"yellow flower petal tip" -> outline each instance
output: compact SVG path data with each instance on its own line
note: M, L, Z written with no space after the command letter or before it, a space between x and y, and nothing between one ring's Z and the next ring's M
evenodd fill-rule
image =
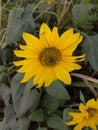
M81 102L80 104L79 107L79 112L69 112L69 116L70 114L72 116L72 120L68 122L65 123L69 126L72 125L76 125L74 128L74 130L81 130L85 127L88 127L92 129L93 130L97 130L96 126L98 125L98 99L95 101L94 99L90 99L84 106Z
M41 87L43 84L46 88L47 87L54 81L59 79L60 80L66 84L71 84L71 79L69 71L70 72L74 70L78 70L81 69L81 66L76 63L84 60L85 55L79 56L72 56L72 55L74 51L80 43L81 42L80 38L81 34L79 33L74 33L72 28L66 31L60 36L59 36L57 27L54 27L51 32L51 30L48 26L47 24L43 23L40 28L39 34L39 38L35 37L35 36L25 32L23 34L23 39L25 40L26 44L25 46L21 45L20 48L22 49L18 50L15 50L14 52L17 57L21 57L24 59L19 61L13 62L16 66L21 66L18 72L23 73L24 73L24 77L22 81L22 82L26 82L30 80L33 76L33 84L38 85L38 87Z

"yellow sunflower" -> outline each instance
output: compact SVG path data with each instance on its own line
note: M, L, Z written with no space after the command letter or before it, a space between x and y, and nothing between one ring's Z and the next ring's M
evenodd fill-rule
M53 81L58 80L58 79L62 81L66 84L71 84L71 78L69 72L74 71L72 70L77 70L81 69L81 66L75 63L76 62L83 61L85 56L86 55L76 56L72 56L73 51L77 48L78 45L82 40L83 39L80 33L73 33L73 29L72 28L63 33L60 37L58 33L58 28L56 27L53 28L51 32L50 28L44 23L43 23L40 28L39 34L39 38L35 37L35 36L28 33L23 32L23 38L26 43L26 45L20 45L21 50L15 50L14 52L16 56L25 58L23 59L25 60L16 61L13 63L17 66L21 66L20 70L19 68L18 71L20 73L26 73L21 81L22 83L25 82L26 82L32 78L33 76L33 84L37 85L37 87L41 87L43 85L46 87L48 87Z
M74 128L74 130L82 130L83 127L89 127L93 129L91 130L97 130L96 125L98 125L98 99L95 101L94 99L90 99L86 104L87 105L82 105L84 104L80 103L79 108L80 112L69 112L69 114L73 117L72 121L67 122L67 125L73 125L77 124Z

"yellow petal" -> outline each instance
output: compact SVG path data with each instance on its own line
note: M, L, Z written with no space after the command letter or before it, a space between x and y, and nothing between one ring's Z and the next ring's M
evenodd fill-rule
M97 108L98 110L98 101L97 100L95 101L93 97L92 99L91 99L86 103L86 107L89 108Z
M71 79L70 75L62 66L58 65L54 67L54 72L57 78L58 79L62 81L66 84L71 84Z
M59 49L63 50L64 49L74 44L75 42L77 45L77 42L80 36L80 33L76 33L72 35L69 35L69 37L67 39L63 37L63 40L60 36L60 42ZM78 42L78 44L79 44L79 43Z
M23 33L23 38L28 46L32 46L33 48L38 49L42 48L42 46L38 38L33 35L32 35L28 33L23 32L25 33Z
M56 43L57 45L59 41L58 28L56 27L54 27L51 33L49 42L49 46L53 47L56 46Z
M69 62L67 63L74 62L79 62L84 60L85 58L85 54L84 54L80 56L70 56L62 55L62 61Z
M44 83L44 87L48 87L54 80L55 79L53 71L51 68L46 68L42 74L39 80L39 84L40 84Z
M60 38L61 40L65 39L69 39L69 37L73 35L73 28L69 29L62 34Z
M33 84L37 84L36 85L38 84L37 89L38 88L40 88L41 87L43 83L39 84L39 82L41 75L44 73L45 69L44 67L40 67L40 69L39 67L34 78L33 83Z
M30 79L35 75L36 75L36 71L37 72L39 68L39 64L35 64L37 63L33 64L34 65L31 64L29 65L27 70L24 71L26 71L24 76L22 80L21 79L21 83L26 82Z
M82 112L86 111L86 107L81 103L80 102L79 109L81 112Z
M40 64L39 63L37 60L32 60L34 59L30 60L28 60L20 69L16 70L21 73L27 72L30 68L37 67L35 66Z
M40 40L42 44L46 47L50 46L49 45L49 43L51 32L50 28L49 28L44 22L41 26L39 34Z
M33 58L36 57L37 58L39 54L42 49L40 50L34 48L30 46L19 45L21 46L19 47L23 50L21 51L25 51L23 52L29 55Z
M67 55L72 55L74 51L77 47L79 44L79 42L80 44L83 39L82 34L77 41L66 48L65 49Z
M15 64L17 66L21 66L27 64L29 61L29 63L33 61L30 59L28 59L26 60L14 61L13 64Z
M14 50L14 54L19 57L30 58L35 58L36 57L37 59L38 55L37 53L39 52L34 51L36 52L31 51L33 52L29 51L18 50Z
M68 72L74 71L72 70L77 70L81 69L81 66L75 63L67 62L61 61L60 65L61 64Z
M78 124L74 127L74 130L82 130L83 127L85 127L85 123L83 122L82 122Z

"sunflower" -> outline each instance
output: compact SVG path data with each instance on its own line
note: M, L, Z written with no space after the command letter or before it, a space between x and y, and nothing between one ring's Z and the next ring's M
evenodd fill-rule
M23 38L26 43L26 45L20 45L20 50L15 50L14 52L17 57L21 57L25 58L23 60L12 62L17 66L21 66L20 69L16 70L20 73L24 73L24 76L22 80L21 79L21 83L26 82L32 78L33 76L33 85L34 83L37 87L41 87L43 85L46 87L48 87L53 81L60 80L66 84L71 84L71 78L69 72L74 71L72 70L77 70L81 69L81 66L75 63L76 62L83 61L85 56L86 55L76 56L72 56L73 51L77 48L78 44L82 41L83 38L81 34L80 36L80 33L73 33L73 29L72 28L63 33L60 37L58 33L58 28L56 27L53 28L51 32L50 28L44 23L43 23L40 28L39 34L39 38L35 37L35 36L25 32L23 34Z
M82 105L84 104L80 103L79 108L80 112L69 112L69 114L73 117L72 121L67 122L67 125L73 125L77 124L74 128L74 130L82 130L83 127L89 127L93 129L91 130L97 130L96 125L98 125L98 99L95 101L94 99L90 99L86 104L87 105Z

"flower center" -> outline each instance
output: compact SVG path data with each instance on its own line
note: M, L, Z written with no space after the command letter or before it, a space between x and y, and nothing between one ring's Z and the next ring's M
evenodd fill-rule
M60 50L54 47L50 47L48 48L44 48L39 55L39 59L41 64L44 66L49 66L53 67L60 62L61 58L61 54Z
M88 108L87 111L89 115L90 118L94 117L97 111L96 109L92 108Z

